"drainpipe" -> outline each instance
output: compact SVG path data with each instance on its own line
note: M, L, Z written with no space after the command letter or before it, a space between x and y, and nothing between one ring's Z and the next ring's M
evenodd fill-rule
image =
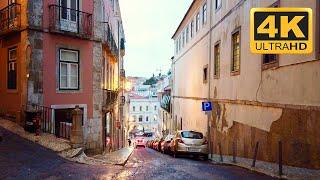
M212 35L211 26L212 24L213 2L212 0L208 1L210 2L209 13L210 11L209 26L209 55L208 72L209 77L208 80L208 101L210 101L211 83L211 70L212 52ZM211 138L210 125L211 113L213 112L209 112L207 116L207 121L208 143L208 149L209 153L208 154L212 153L211 152L212 147L211 146Z

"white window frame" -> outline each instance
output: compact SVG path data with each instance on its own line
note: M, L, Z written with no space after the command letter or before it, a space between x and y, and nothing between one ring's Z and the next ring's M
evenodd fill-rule
M59 50L59 90L79 90L79 86L80 82L79 83L80 70L79 53L79 51L77 50L73 50L61 48ZM77 67L77 86L72 87L71 84L71 76L70 71L71 73L71 67L72 65L76 65ZM67 86L65 87L62 86L61 82L62 82L61 78L62 78L61 72L61 68L62 64L66 64L67 66ZM62 60L62 58L61 56L63 51L65 52L69 52L76 53L76 61L72 61Z
M197 33L200 29L200 24L201 20L200 16L200 12L199 11L196 15L196 31Z
M215 9L216 11L220 9L222 6L222 0L215 0Z
M202 23L203 25L207 23L207 3L204 3L203 7L202 5L202 17L203 15L202 20L203 20Z
M192 39L194 35L194 21L193 18L190 24L190 36L191 38L189 39Z
M186 45L189 41L189 26L187 26L186 29Z

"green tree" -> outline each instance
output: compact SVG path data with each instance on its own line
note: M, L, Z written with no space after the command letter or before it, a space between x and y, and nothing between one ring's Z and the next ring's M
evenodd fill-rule
M155 77L154 76L146 80L143 84L144 85L152 85L157 83L157 81Z

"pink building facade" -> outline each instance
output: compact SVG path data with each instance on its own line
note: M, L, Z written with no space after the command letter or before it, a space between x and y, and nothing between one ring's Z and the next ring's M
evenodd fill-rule
M9 7L11 13L12 5L23 7L19 14L25 27L17 30L8 41L3 35L0 40L6 42L20 41L17 51L19 55L18 64L17 85L14 104L9 109L5 104L9 102L0 103L0 109L4 112L10 112L16 121L24 125L26 118L24 112L36 109L42 111L42 131L52 133L61 138L69 138L69 130L72 125L72 117L71 112L78 104L83 112L83 127L85 147L91 153L101 153L106 147L105 138L106 140L105 125L106 113L103 108L108 102L115 100L105 95L105 78L110 82L118 82L113 84L116 95L116 100L118 100L120 81L120 70L123 70L123 60L124 42L124 36L118 0L95 0L91 1L83 0L20 0L10 4L2 4ZM117 117L112 118L111 125L121 121L120 108L109 107ZM110 138L118 145L112 148L112 151L123 146L123 135ZM113 62L113 71L105 74L105 61ZM1 90L0 94L2 99L9 99L13 95ZM118 107L118 101L111 104ZM1 79L1 83L5 83L7 79ZM0 50L7 53L7 48Z

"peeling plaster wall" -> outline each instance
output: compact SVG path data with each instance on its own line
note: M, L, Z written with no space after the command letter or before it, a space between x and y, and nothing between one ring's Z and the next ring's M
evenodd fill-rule
M217 129L222 131L223 132L227 132L233 125L233 121L237 122L263 130L269 132L271 126L273 122L278 120L281 117L282 113L282 108L263 107L243 105L233 104L223 104L218 106L220 106L221 107L216 107L216 109L221 109L221 110L218 114L219 114L216 119Z
M221 9L212 11L211 58L212 64L210 78L211 85L210 98L214 103L214 109L210 124L211 142L213 146L213 153L219 153L217 143L221 143L223 155L232 155L233 142L237 147L237 156L249 158L253 157L254 146L256 142L260 141L258 159L277 163L278 153L278 141L282 141L283 145L284 163L288 165L320 169L320 163L319 127L320 87L318 80L320 76L320 62L317 58L318 49L314 49L313 53L305 55L279 55L279 66L268 70L262 70L262 56L250 52L249 45L250 41L249 18L251 7L270 7L276 0L267 1L255 0L227 0L222 2ZM173 106L174 112L173 116L177 115L178 124L181 116L183 120L183 129L194 129L203 132L207 132L207 117L201 110L201 102L208 98L208 86L203 84L202 73L203 66L209 62L208 44L210 39L206 33L209 30L204 27L183 49L181 53L175 54L175 59L173 65L174 80L173 95ZM241 52L240 75L233 76L230 71L232 55L231 36L233 31L240 27L241 41ZM289 0L280 0L280 7L310 7L316 12L316 1L310 0L297 0L293 2ZM213 75L214 63L214 57L213 46L220 41L220 79L215 79ZM199 0L190 11L182 25L188 24L201 4ZM312 26L315 33L318 26ZM313 19L316 19L316 13L313 13ZM179 38L179 32L173 39Z

